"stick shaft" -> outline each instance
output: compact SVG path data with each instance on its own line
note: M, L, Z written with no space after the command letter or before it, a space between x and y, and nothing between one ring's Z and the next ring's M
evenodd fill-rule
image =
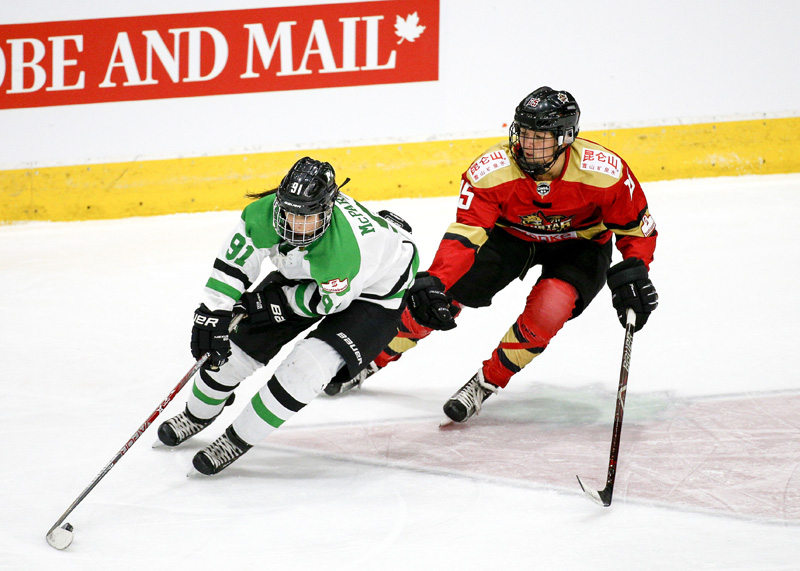
M582 489L590 499L600 505L608 507L611 503L613 492L622 426L629 369L632 351L633 334L635 329L636 315L632 309L628 309L626 313L626 331L617 396L607 479L605 488L599 491L586 487L578 475L577 479Z
M619 382L616 402L614 423L610 451L610 455L608 472L606 484L606 489L610 500L614 485L624 411L627 386L632 349L632 345L636 318L633 310L628 309L625 339L621 364Z
M62 524L69 515L94 488L132 446L168 405L194 375L203 365L210 356L207 352L198 360L168 395L151 414L112 459L95 478L72 503L50 529L49 533Z

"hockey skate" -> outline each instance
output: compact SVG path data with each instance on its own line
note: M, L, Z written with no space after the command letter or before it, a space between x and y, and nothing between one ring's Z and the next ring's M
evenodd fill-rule
M463 423L474 415L479 413L483 402L490 396L500 390L497 386L485 381L482 370L479 370L466 384L447 401L443 407L443 411L449 419L455 422Z
M373 361L348 381L340 382L333 380L326 386L324 390L325 394L332 396L342 394L351 390L354 388L360 388L364 381L375 373L381 369Z
M233 426L229 426L223 434L211 444L196 454L193 459L193 466L199 472L205 475L213 475L218 473L228 466L250 449L253 446L240 439L235 432Z
M174 447L179 445L200 432L212 423L222 411L215 416L209 419L200 419L190 413L187 406L183 412L164 422L159 427L157 433L158 439L166 446ZM223 407L230 405L234 402L234 395L230 394Z

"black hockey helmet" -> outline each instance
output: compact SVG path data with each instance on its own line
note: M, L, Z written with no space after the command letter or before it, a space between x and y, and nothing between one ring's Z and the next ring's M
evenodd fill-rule
M305 156L293 165L278 187L274 205L273 226L280 237L295 246L307 246L319 238L330 225L334 201L340 190L335 181L335 171L329 163L315 160Z
M555 90L544 85L526 96L516 108L513 122L509 130L509 145L514 158L522 170L534 175L540 175L550 169L561 154L573 143L579 132L580 109L574 97L568 92ZM520 140L520 129L552 133L556 141L557 147L552 160L546 163L539 163L525 159Z

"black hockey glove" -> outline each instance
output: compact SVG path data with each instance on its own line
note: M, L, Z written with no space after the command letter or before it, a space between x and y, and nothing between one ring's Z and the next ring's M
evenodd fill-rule
M199 360L206 352L210 353L210 365L212 369L217 369L227 362L230 352L229 328L232 316L230 311L211 311L202 303L194 315L194 323L191 336L191 351L194 358Z
M252 292L245 292L233 308L233 314L245 314L250 323L255 326L282 323L295 314L288 307L288 303L282 288L278 287L270 287Z
M421 272L416 275L415 281L409 291L409 310L416 321L423 326L437 330L451 330L457 326L454 317L458 312L458 307L452 303L452 297L446 294L444 286L439 278L431 275L427 272Z
M607 274L607 283L612 293L612 303L617 312L618 318L623 327L627 324L626 314L628 308L633 309L636 315L635 331L639 331L646 323L650 313L658 306L658 295L648 275L648 271L643 261L636 258L628 258L610 268Z

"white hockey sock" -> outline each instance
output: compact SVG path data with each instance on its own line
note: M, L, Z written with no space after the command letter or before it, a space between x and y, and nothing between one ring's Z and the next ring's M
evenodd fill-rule
M233 390L222 390L226 387L236 387L242 381L263 365L250 357L232 342L231 347L231 355L228 361L217 371L208 370L201 374L196 375L187 401L187 405L190 413L199 418L206 419L216 416L224 406L226 400ZM205 374L212 380L211 384L202 379Z
M342 357L331 347L322 341L314 338L300 340L269 381L258 391L233 423L234 430L246 442L254 444L263 439L280 426L320 393L329 381L344 364Z

